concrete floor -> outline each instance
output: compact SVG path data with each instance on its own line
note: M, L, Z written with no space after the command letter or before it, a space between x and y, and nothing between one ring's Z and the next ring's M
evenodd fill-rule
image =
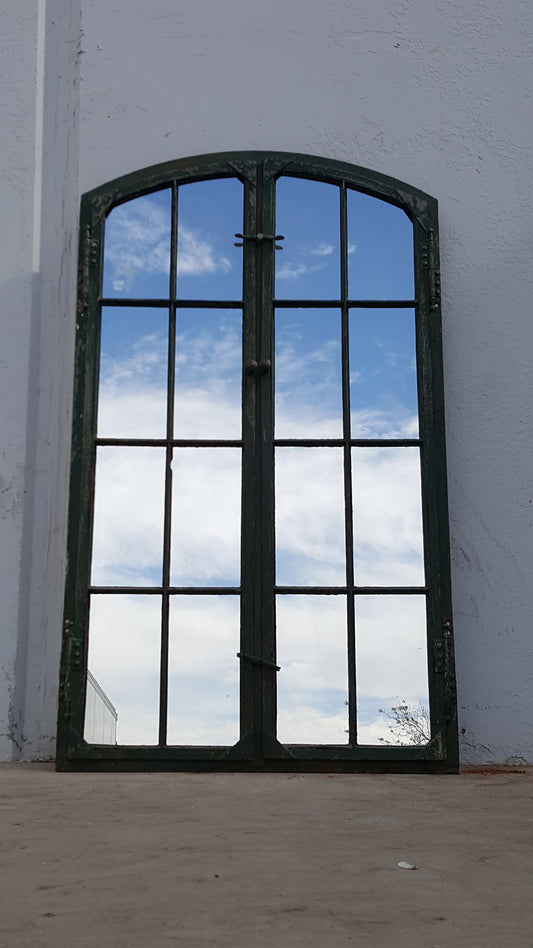
M457 776L318 775L56 774L50 765L0 765L1 842L3 858L0 934L1 948L61 948L67 946L126 948L169 946L248 948L367 946L374 948L525 948L533 945L533 771L467 773ZM400 860L416 866L416 870L398 868Z

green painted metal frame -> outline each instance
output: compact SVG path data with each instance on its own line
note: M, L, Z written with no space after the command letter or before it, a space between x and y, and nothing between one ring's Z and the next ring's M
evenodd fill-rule
M437 202L434 198L393 178L342 162L289 153L231 152L178 160L121 177L82 196L81 212L78 303L67 574L58 720L57 765L58 770L364 772L458 772L458 750L448 525L441 332ZM245 184L243 233L275 233L275 181L280 174L326 181L341 188L341 242L346 243L346 188L352 188L401 207L412 220L414 233L415 301L389 301L389 305L414 305L416 318L420 432L413 444L420 445L427 587L419 589L400 587L398 593L426 593L428 628L428 668L432 738L424 746L304 745L281 746L275 738L275 672L274 593L296 591L274 587L273 452L257 449L263 435L273 445L273 385L243 378L243 470L249 472L243 479L242 585L241 624L246 633L245 654L261 657L261 661L241 661L241 739L234 748L164 746L162 724L159 747L89 745L83 738L87 665L89 589L94 481L104 223L109 210L123 202L162 188L210 178L236 176ZM273 241L246 241L243 292L244 310L243 353L245 365L271 352L273 340ZM353 306L382 307L383 301L347 301L346 263L341 264L341 301L312 301L312 305L335 306L345 313ZM381 593L379 588L355 588L352 574L345 587L315 590L324 593ZM162 619L161 709L166 702L165 640L169 627ZM142 304L176 307L174 270L169 301L142 300ZM166 575L163 589L144 590L163 595L163 612L172 592ZM355 700L350 694L350 742L355 735ZM347 544L350 549L351 516L346 516ZM346 454L357 441L340 441ZM185 306L205 305L205 301L178 301ZM172 433L169 427L164 443L169 451ZM352 682L355 654L349 655ZM354 642L349 618L348 640ZM205 590L179 590L194 595ZM169 386L173 370L169 354ZM345 367L342 388L348 385ZM176 239L175 209L172 230ZM348 343L343 328L343 347Z

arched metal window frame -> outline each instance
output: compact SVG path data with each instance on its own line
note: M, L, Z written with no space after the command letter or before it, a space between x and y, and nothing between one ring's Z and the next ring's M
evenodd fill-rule
M221 153L177 160L120 177L83 195L81 204L78 301L69 518L68 560L60 682L57 754L57 767L62 770L217 770L457 772L458 752L447 498L438 237L438 206L435 198L394 178L344 162L292 153L254 151ZM359 191L402 208L413 223L416 325L424 535L428 594L428 665L432 735L430 743L422 746L359 746L333 756L315 748L259 759L253 751L229 754L220 749L160 747L89 746L83 738L88 638L88 612L94 484L94 468L99 356L99 327L105 220L112 209L122 203L172 185L223 177L238 177L250 190L245 205L244 233L252 232L260 217L263 232L274 233L273 207L263 202L265 187L280 174L310 178ZM245 273L244 299L259 292Z

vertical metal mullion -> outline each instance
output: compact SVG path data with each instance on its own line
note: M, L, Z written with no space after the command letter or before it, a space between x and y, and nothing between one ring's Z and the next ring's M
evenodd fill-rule
M259 592L262 636L260 655L275 664L276 658L275 542L274 431L274 373L275 369L274 348L274 270L275 252L274 241L268 240L258 244L258 252L261 269L261 296L259 330L260 349L259 358L270 362L271 368L259 379L260 427L257 433L258 453L258 468L261 485L258 501L258 514L261 518L261 541L259 557L262 587ZM277 702L276 672L274 667L264 666L261 670L263 687L262 716L263 733L265 737L276 734ZM260 191L262 198L262 215L258 222L258 229L270 234L276 234L276 213L275 204L277 179L272 169L264 164Z
M176 331L177 262L178 187L174 181L172 188L171 237L170 257L168 351L166 449L164 517L162 595L161 640L160 673L159 744L165 747L167 740L168 698L168 670L170 586L170 557L172 514L172 472L174 421L175 355Z
M245 372L243 366L242 379L242 474L241 551L241 600L240 604L241 630L240 649L245 654L257 654L257 621L256 588L258 580L258 568L256 560L255 454L256 424L256 385L252 375ZM245 365L257 358L257 271L255 257L256 250L255 242L243 240L243 359ZM241 739L253 733L256 720L256 709L260 669L249 662L241 661L240 670L240 713ZM255 176L253 182L247 174L244 179L243 233L253 233L256 223L258 193Z
M341 327L342 367L344 484L345 506L345 543L347 598L347 644L348 668L349 744L355 744L357 740L356 688L355 617L354 572L352 479L350 395L349 336L348 282L347 200L346 185L343 181L340 187L340 248L341 270Z

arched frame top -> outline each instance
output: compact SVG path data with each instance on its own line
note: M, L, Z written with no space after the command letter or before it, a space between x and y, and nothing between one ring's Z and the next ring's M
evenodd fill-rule
M424 192L393 177L337 160L286 152L243 151L209 154L163 163L124 175L87 192L82 198L82 209L90 205L96 218L105 217L113 207L123 202L166 186L178 178L182 183L198 181L214 177L235 176L245 179L249 174L253 174L258 163L264 163L265 175L277 176L281 173L298 177L313 178L333 184L344 182L347 186L395 205L403 209L414 223L418 223L426 232L434 225L437 209L437 200Z

